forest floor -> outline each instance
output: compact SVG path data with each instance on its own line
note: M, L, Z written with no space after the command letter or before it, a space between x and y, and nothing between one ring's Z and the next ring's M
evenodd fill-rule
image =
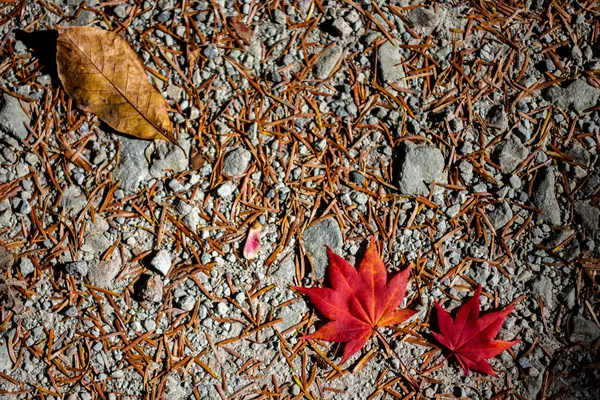
M600 335L598 277L600 263L600 9L596 1L447 1L253 0L65 1L0 1L0 399L361 399L382 398L449 399L600 399ZM92 114L77 109L61 85L56 68L56 31L56 27L91 26L119 33L140 56L151 82L165 97L180 148L168 142L142 140L117 133ZM325 244L354 264L373 234L389 272L413 264L405 304L419 312L405 324L385 329L354 356L340 365L339 344L299 339L321 321L311 304L290 287L327 285ZM471 296L481 283L483 311L515 305L498 338L522 341L490 361L498 377L472 372L467 376L451 358L448 363L431 334L434 299L450 310ZM248 230L258 220L262 244L257 258L248 261L242 253Z

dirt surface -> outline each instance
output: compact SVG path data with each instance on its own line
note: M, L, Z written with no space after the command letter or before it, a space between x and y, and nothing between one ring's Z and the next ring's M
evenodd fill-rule
M488 1L409 2L257 0L64 2L1 2L0 8L0 399L369 399L373 398L564 399L600 399L598 289L600 218L600 9L596 2ZM117 133L93 115L77 109L65 93L56 72L56 27L85 26L115 31L129 42L145 64L149 80L166 98L180 148L166 141L140 140ZM326 245L353 263L373 234L389 272L413 263L405 306L420 311L404 325L387 329L341 366L339 344L299 339L319 325L319 315L291 286L312 286L326 283ZM478 283L483 287L482 310L515 305L498 338L522 341L490 362L499 377L464 372L438 348L430 330L435 327L434 299L453 309L472 295ZM257 220L262 227L260 253L248 261L242 251L249 228Z

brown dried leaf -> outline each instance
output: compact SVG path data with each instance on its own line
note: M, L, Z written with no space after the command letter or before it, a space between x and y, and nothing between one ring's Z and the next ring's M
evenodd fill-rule
M241 39L250 40L254 38L254 32L247 25L240 21L239 17L233 16L235 17L228 17L227 20L230 25L235 32Z
M176 144L165 101L161 94L151 85L141 60L125 39L113 32L91 27L58 28L59 36L57 42L57 64L58 74L67 94L72 98L76 106L84 110L95 114L103 121L117 131L143 139L159 139L168 140Z

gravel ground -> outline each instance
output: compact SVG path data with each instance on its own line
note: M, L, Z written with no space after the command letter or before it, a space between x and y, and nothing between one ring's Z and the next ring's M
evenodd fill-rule
M330 0L103 2L74 0L46 2L2 2L0 14L0 399L368 399L373 398L600 399L598 289L600 218L600 10L596 2L531 1L519 2L451 1L427 3ZM117 134L92 115L75 109L59 84L55 62L56 26L88 25L119 32L142 57L150 79L168 101L180 148L165 141L145 141ZM353 263L373 233L390 271L413 261L416 266L409 282L407 304L420 312L406 326L385 330L392 352L373 339L362 352L339 367L338 345L298 340L319 318L290 285L319 285L327 270L325 243ZM429 318L434 298L453 308L471 295L478 282L484 286L483 309L516 304L499 335L503 339L521 338L520 343L491 362L500 376L464 375L456 364L445 362L429 331ZM262 225L260 254L251 262L241 255L247 231L256 220Z

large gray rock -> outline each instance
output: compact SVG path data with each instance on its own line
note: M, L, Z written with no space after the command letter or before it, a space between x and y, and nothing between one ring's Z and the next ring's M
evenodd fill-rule
M396 82L405 77L405 73L403 67L401 66L402 58L400 47L391 43L389 40L379 47L378 52L378 65L382 80L386 82Z
M594 235L600 232L600 210L587 201L576 201L574 205L574 210L577 217L582 224L585 230L590 234Z
M246 170L252 158L252 153L249 151L241 147L237 147L226 154L224 158L223 165L223 173L230 176L234 176L243 174Z
M144 140L135 139L121 136L120 141L121 143L119 161L115 176L121 183L120 188L130 192L134 192L138 190L140 183L146 181L149 177L149 163L145 154L147 148L151 142Z
M557 86L553 86L547 89L543 93L543 97L549 102L565 110L569 109L581 114L584 110L592 107L596 105L600 96L600 90L590 85L583 79L577 79L565 88Z
M321 55L315 64L313 72L317 78L322 79L328 78L336 64L337 64L344 50L338 45L331 46L331 48Z
M417 145L409 141L403 141L399 147L399 167L397 184L401 194L410 195L427 195L429 191L427 186L434 181L441 183L447 182L447 175L444 170L445 162L444 157L438 148L426 145Z
M496 161L500 167L502 173L508 174L514 171L518 166L522 162L526 159L529 154L529 150L521 141L516 135L510 135L507 139L501 142L497 147L494 154Z
M534 183L531 199L534 205L543 212L536 217L540 220L546 221L553 225L561 225L561 218L560 209L555 192L555 173L552 167L548 166L540 171Z
M5 93L0 98L0 130L16 139L23 140L28 136L28 132L24 124L29 123L29 119L24 111L21 107L20 102L15 98Z
M323 278L328 264L327 252L325 245L329 246L333 251L340 254L343 242L342 233L336 218L328 218L306 229L303 234L304 247L312 261L315 272L317 278Z

